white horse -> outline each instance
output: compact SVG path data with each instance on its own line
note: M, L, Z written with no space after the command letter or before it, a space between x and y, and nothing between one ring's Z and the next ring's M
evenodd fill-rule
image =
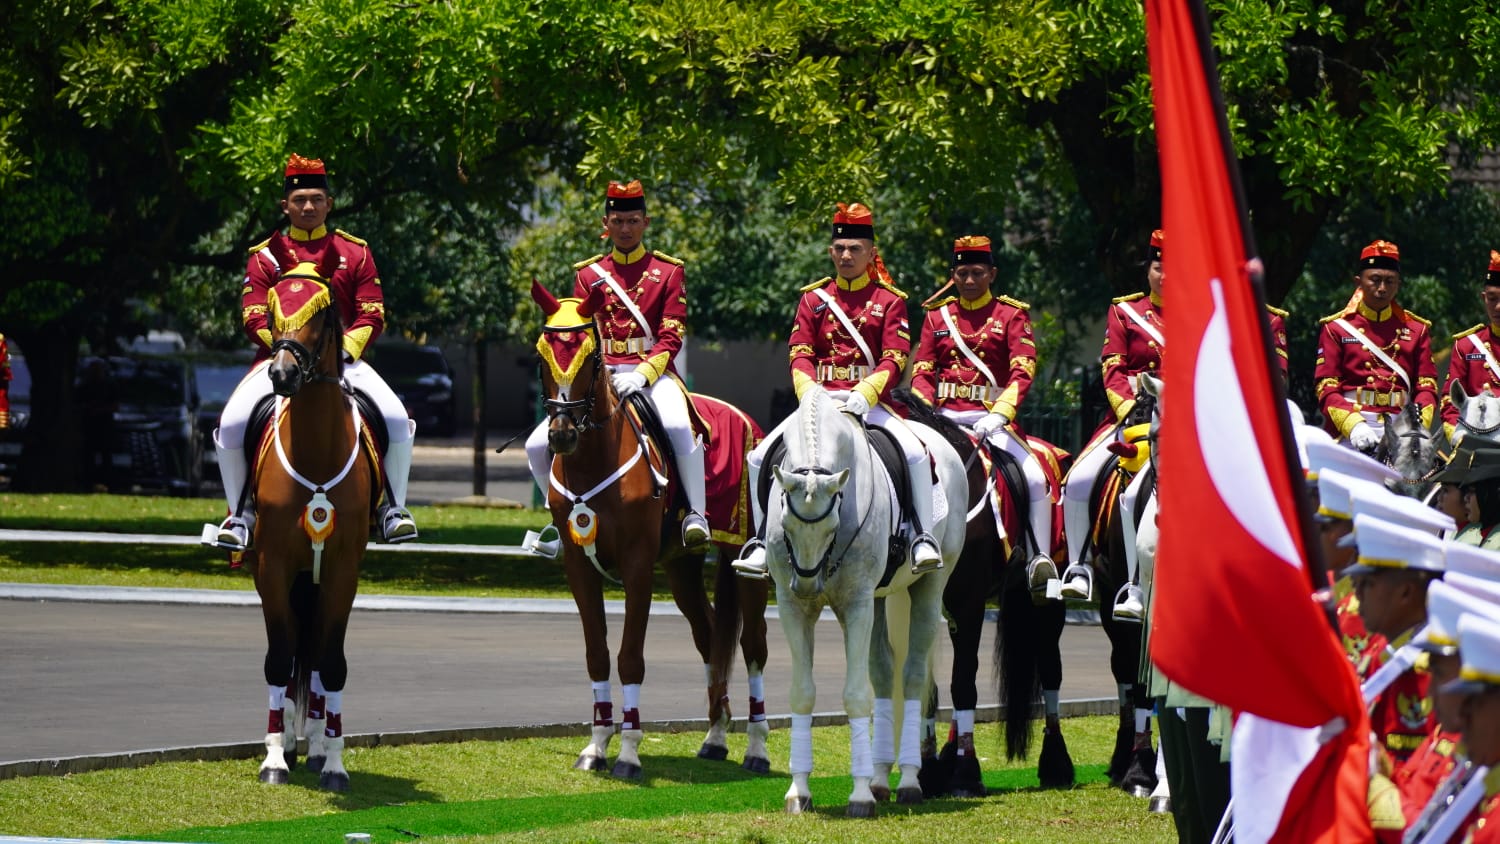
M908 644L900 682L905 694L901 725L899 803L920 803L920 696L929 684L929 658L939 630L942 592L963 548L967 483L963 466L952 446L923 425L911 426L934 456L940 490L949 505L945 513L940 498L934 505L934 524L927 527L940 546L945 568L922 575L912 575L905 551L888 586L880 589L898 519L891 480L880 463L859 419L841 412L838 404L823 390L815 387L805 395L797 411L797 424L786 429L786 456L772 471L781 491L768 502L766 543L769 569L775 582L780 620L792 654L790 787L785 796L785 811L799 814L813 805L808 780L813 767L811 725L816 693L812 673L814 627L823 606L830 606L843 626L846 663L843 703L850 725L851 772L854 785L848 803L849 817L874 817L877 794L888 798L890 766L897 758L893 718L894 657L888 636L885 595L904 590L910 598L909 627L889 631ZM911 478L918 495L927 493L931 478Z
M1465 390L1462 383L1456 379L1450 382L1449 390L1450 400L1459 410L1459 420L1453 433L1453 442L1456 446L1464 437L1469 436L1500 443L1500 397L1487 390L1482 390L1476 395L1470 396Z

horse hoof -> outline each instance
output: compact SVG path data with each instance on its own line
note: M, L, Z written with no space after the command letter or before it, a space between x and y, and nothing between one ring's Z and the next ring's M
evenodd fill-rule
M1131 796L1140 799L1145 799L1151 797L1152 789L1145 788L1144 786L1134 786L1127 789Z
M901 805L912 805L921 804L924 799L922 791L919 787L906 787L897 789L897 803Z
M259 780L261 783L283 785L289 783L289 771L284 769L270 768L264 768L259 771Z
M585 754L581 754L574 763L573 767L575 770L588 771L599 771L606 770L607 766L607 762L604 757Z
M876 802L888 802L891 795L891 791L888 785L876 783L870 786L870 790Z
M286 762L288 771L296 770L298 763L298 757L295 752L285 753L284 758ZM310 764L311 760L309 758L308 763Z
M612 770L611 773L614 778L638 781L642 779L642 769L640 765L621 761L617 761Z
M698 758L707 760L720 761L727 759L728 755L728 750L726 746L719 746L704 744L700 748L697 754Z
M771 768L769 760L763 757L746 757L741 765L743 769L750 772L760 774L766 774L770 773Z
M326 756L308 756L305 763L307 771L313 773L321 773L326 761Z
M873 802L855 802L851 801L848 805L846 812L846 816L850 818L876 818L876 804Z
M1148 808L1151 813L1166 814L1171 812L1171 804L1170 797L1162 796L1151 797Z
M983 798L987 797L987 788L981 783L967 783L963 784L953 783L948 790L948 796L963 799Z
M793 797L785 799L784 809L787 814L801 814L812 808L812 800L810 796L802 796L800 797Z
M349 791L349 778L346 772L337 772L325 771L320 774L319 781L319 787L325 790L342 793Z

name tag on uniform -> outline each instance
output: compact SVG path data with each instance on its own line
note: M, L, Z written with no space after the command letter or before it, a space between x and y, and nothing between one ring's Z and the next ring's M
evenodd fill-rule
M1482 353L1467 353L1462 357L1466 360L1483 360L1487 357Z
M1356 344L1361 342L1358 338L1354 337L1346 336L1342 336L1339 338L1341 344L1349 344L1354 343Z
M814 306L814 313L820 313L825 310L826 310L828 306L826 302L818 304Z
M938 330L933 333L934 338L943 338L949 336L950 331L946 329L941 329L943 330Z

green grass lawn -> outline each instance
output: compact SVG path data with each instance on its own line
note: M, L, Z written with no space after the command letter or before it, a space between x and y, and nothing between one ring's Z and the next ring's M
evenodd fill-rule
M815 729L814 812L793 818L781 812L789 737L787 730L773 730L770 746L773 774L749 775L733 763L693 759L700 734L649 734L641 749L646 778L638 784L569 769L585 738L542 739L357 749L346 754L352 791L339 796L317 790L315 776L299 768L290 787L263 786L256 781L257 760L167 764L58 777L31 777L0 782L0 833L80 837L127 837L200 842L333 842L353 830L370 833L374 842L429 840L560 842L569 841L639 841L846 842L852 840L912 842L1164 842L1176 840L1170 817L1148 814L1144 802L1108 786L1103 771L1112 744L1115 718L1068 719L1063 725L1079 775L1079 787L1065 792L1039 790L1032 761L1004 763L998 727L980 724L976 738L991 795L983 800L933 800L915 808L883 804L875 821L853 821L842 817L849 790L847 728ZM731 736L731 761L743 751L743 735Z
M0 546L0 582L254 590L249 573L229 567L225 555L204 547L50 542L7 542ZM483 597L566 597L569 593L560 563L532 558L506 558L489 555L397 553L378 551L368 552L361 565L361 591L373 594L410 594ZM197 536L204 522L218 522L223 512L222 500L110 495L30 495L4 493L0 495L0 527L8 529L64 530ZM455 507L412 507L426 544L518 545L528 529L539 529L551 520L546 511ZM670 599L664 574L658 577L657 597ZM606 588L607 598L623 598L622 590Z

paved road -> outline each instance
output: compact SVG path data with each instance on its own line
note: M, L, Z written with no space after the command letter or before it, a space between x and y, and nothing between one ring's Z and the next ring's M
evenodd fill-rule
M265 721L265 689L260 672L265 640L258 608L142 605L0 600L0 762L259 740ZM345 698L346 729L352 733L576 722L590 718L590 699L577 620L571 615L356 611L349 632L350 679ZM701 661L692 649L685 622L676 616L654 616L650 622L641 710L647 720L704 716ZM1105 637L1099 627L1069 625L1064 635L1065 699L1114 697ZM843 660L837 623L822 622L817 635L819 711L840 711ZM766 686L769 714L786 714L789 662L778 624L772 621ZM987 634L981 661L981 703L995 703L988 665L991 640ZM737 714L744 715L743 671L739 671L731 695ZM610 616L611 642L618 642L620 617ZM945 652L941 672L949 671Z

